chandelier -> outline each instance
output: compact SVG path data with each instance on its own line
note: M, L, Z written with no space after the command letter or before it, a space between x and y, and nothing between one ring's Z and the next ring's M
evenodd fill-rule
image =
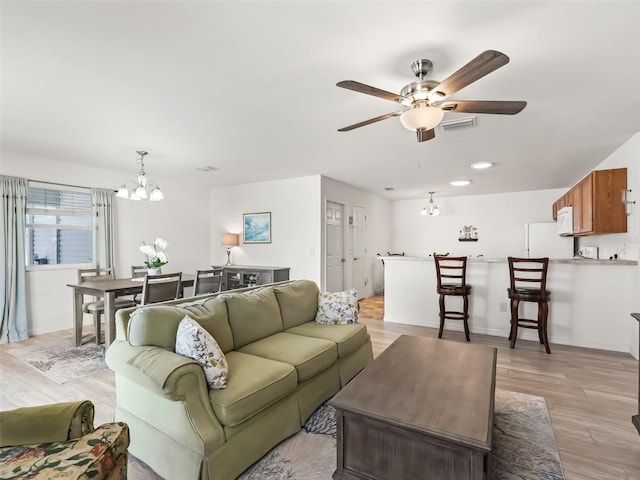
M422 215L436 216L440 214L438 207L434 204L433 199L433 193L435 192L429 192L430 196L429 204L422 209L421 214Z
M128 180L118 190L115 197L134 200L138 200L147 199L151 201L159 201L164 199L163 193L155 182L148 181L144 168L144 157L149 153L145 151L137 151L137 154L141 157L137 160L140 165L140 171L138 172L137 181Z

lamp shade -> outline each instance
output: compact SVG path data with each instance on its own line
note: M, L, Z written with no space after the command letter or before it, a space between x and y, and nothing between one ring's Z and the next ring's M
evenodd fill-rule
M222 233L221 236L221 240L220 242L222 246L238 246L239 244L239 234L231 233Z
M417 102L412 108L402 113L400 117L400 121L405 128L412 131L416 131L420 129L430 130L440 123L444 116L444 111L438 108L432 107L424 102Z

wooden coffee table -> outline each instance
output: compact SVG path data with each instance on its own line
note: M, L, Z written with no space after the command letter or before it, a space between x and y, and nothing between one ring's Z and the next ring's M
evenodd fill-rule
M329 402L336 408L337 426L337 468L332 477L337 480L385 479L392 480L428 479L490 479L490 462L494 408L496 348L414 336L401 336Z

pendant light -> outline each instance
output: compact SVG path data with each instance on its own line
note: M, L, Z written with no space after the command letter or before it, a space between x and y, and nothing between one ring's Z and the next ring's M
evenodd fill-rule
M421 214L421 215L425 216L427 215L432 216L436 216L440 214L439 208L434 204L433 199L433 193L436 193L434 192L429 192L430 196L429 204L422 209Z
M140 200L159 201L164 199L163 193L155 182L148 181L144 168L144 157L149 153L145 151L137 151L137 154L141 156L138 160L140 167L136 181L128 180L118 190L115 197L134 200Z

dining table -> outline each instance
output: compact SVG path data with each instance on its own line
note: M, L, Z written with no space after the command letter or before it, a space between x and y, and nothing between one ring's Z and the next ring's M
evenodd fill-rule
M81 283L66 284L73 289L73 306L75 341L75 346L80 346L82 342L83 310L83 295L90 295L103 298L104 302L105 337L105 346L108 347L115 339L115 306L117 297L141 294L143 289L144 277L130 278L89 280ZM181 284L183 296L184 296L184 289L193 286L195 275L191 274L184 274L181 278Z

